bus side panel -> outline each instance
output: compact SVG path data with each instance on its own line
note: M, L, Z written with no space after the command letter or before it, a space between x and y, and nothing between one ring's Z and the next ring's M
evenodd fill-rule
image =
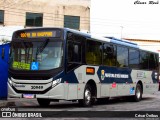
M78 84L72 84L74 83L70 84L69 83L68 92L68 100L77 99L78 97L78 93L77 95L78 89Z
M113 88L111 83L110 85L110 97L114 97L118 95L117 85L114 87Z
M143 86L143 91L144 95L146 92L147 94L156 92L157 90L158 92L158 81L157 83L155 79L156 75L157 74L152 74L155 72L151 71L137 70L132 70L131 76L133 81L133 83L138 83L136 82L141 81Z
M66 97L68 93L68 85L64 83L61 83L59 84L43 95L37 95L37 98L46 98L44 97L48 98L47 97L50 99L60 99L58 100L62 99L66 99Z
M90 66L84 65L82 66L78 67L80 68L75 69L74 73L75 73L77 79L79 84L82 84L80 85L81 89L79 90L78 91L78 98L82 99L83 97L84 89L86 84L89 80L93 80L95 82L97 89L97 97L98 99L101 95L100 96L101 92L100 94L101 88L100 84L101 85L100 83L99 85L100 81L98 77L97 72L99 68L100 67L94 66ZM86 73L86 69L87 67L91 67L95 68L95 73L91 75L87 74Z
M84 89L85 85L89 80L93 80L96 84L97 90L97 98L106 97L122 96L129 95L133 95L135 91L135 85L131 85L133 84L130 74L131 72L132 71L127 69L127 70L123 68L122 70L118 68L104 67L95 66L91 66L83 65L75 70L75 75L79 83L80 84L84 84L84 85L81 90L78 90L78 99L82 99L83 97ZM113 70L113 73L128 75L129 77L129 79L125 78L124 79L122 78L117 80L117 78L106 78L106 73L112 73ZM86 68L89 67L94 67L95 69L95 73L94 75L86 74ZM104 74L101 72L104 71ZM125 77L124 75L123 77ZM128 72L125 72L126 71Z
M84 89L86 84L89 80L93 80L95 82L97 90L97 98L104 97L123 96L125 96L134 95L135 93L136 86L139 81L142 82L143 92L144 93L152 93L156 91L158 91L158 85L153 78L154 76L152 71L137 70L133 70L128 68L120 68L101 66L92 66L84 65L74 70L74 73L76 77L76 81L78 81L78 89L77 87L78 93L78 99L82 99L84 94ZM91 67L95 69L95 73L93 74L86 74L86 69L87 67Z
M119 84L121 83L117 84L102 84L101 87L101 97L111 97L120 96L131 95L130 90L131 87L132 89L131 84L125 84L127 83Z
M83 84L78 84L78 99L83 99L84 93L85 84L81 83Z
M110 84L101 84L101 97L111 96L110 95Z
M134 89L132 93L130 91L131 87L132 89L131 84L121 83L123 84L118 84L117 89L118 90L117 93L118 93L117 96L122 96L129 95L134 93Z
M144 84L143 91L145 94L153 94L157 91L159 90L159 85L154 83L152 84Z

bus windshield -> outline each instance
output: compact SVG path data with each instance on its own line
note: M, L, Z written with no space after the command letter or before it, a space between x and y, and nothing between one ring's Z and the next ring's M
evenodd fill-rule
M10 63L10 68L17 70L49 70L57 68L61 66L62 64L63 51L62 42L58 42L56 41L52 42L48 39L44 41L20 42L13 42L11 45Z

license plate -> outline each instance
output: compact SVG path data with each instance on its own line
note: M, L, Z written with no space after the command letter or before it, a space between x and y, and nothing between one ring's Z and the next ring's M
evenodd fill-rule
M33 94L23 94L23 98L27 98L30 99L35 98L35 95Z

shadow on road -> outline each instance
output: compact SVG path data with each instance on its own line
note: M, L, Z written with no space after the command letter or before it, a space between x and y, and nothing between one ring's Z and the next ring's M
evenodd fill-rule
M53 108L58 110L59 109L67 109L78 108L81 106L77 103L79 102L64 101L62 102L51 102L51 104L47 107L43 107L44 108L43 109L47 108L45 109L51 109ZM114 97L116 98L111 98L107 101L104 103L105 102L101 103L95 102L94 106L103 105L113 105L118 104L131 103L132 105L132 102L135 103L129 99L127 98L129 97ZM10 103L7 104L6 107L12 107L25 108L43 108L39 106L38 102L36 101L32 102L34 101L24 101L26 102L21 102L17 103L20 105L15 105L18 104L14 102ZM153 101L151 100L155 98L150 97L146 97L141 99L143 100L141 101Z
M109 104L108 105L116 104L129 103L133 103L131 102L135 103L137 102L133 101L134 100L130 98L132 97L114 97L112 98L111 98L107 101L104 103L98 103L98 102L94 105L105 105ZM150 101L155 98L149 97L145 97L144 99L143 97L141 101Z

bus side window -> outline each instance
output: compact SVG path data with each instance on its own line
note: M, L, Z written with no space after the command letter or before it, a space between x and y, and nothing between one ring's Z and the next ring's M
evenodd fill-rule
M148 64L149 60L149 53L145 52L146 51L141 51L140 54L140 68L143 69L148 69L149 67L149 62Z
M97 65L101 65L102 63L102 43L100 42L95 41L91 40L87 40L86 49L86 63L88 64Z
M67 57L66 55L67 59L67 72L71 70L75 69L83 63L84 63L85 49L85 42L86 38L77 34L76 34L69 32L67 34Z
M68 52L67 56L68 60L67 67L67 72L68 72L76 68L80 65L82 64L82 48L81 43L78 42L68 41Z
M156 54L152 53L150 53L149 56L149 69L152 70L157 70L157 65L158 67L157 63L157 59Z
M129 67L135 69L139 69L140 67L140 60L139 55L140 57L139 51L135 49L129 49Z
M82 58L81 55L82 51L81 53L81 47L80 43L74 43L76 42L69 41L68 44L68 62L81 62Z
M128 48L119 46L117 46L117 60L119 64L116 66L121 67L128 67Z
M103 64L109 66L116 66L116 46L108 44L104 44L103 57Z

